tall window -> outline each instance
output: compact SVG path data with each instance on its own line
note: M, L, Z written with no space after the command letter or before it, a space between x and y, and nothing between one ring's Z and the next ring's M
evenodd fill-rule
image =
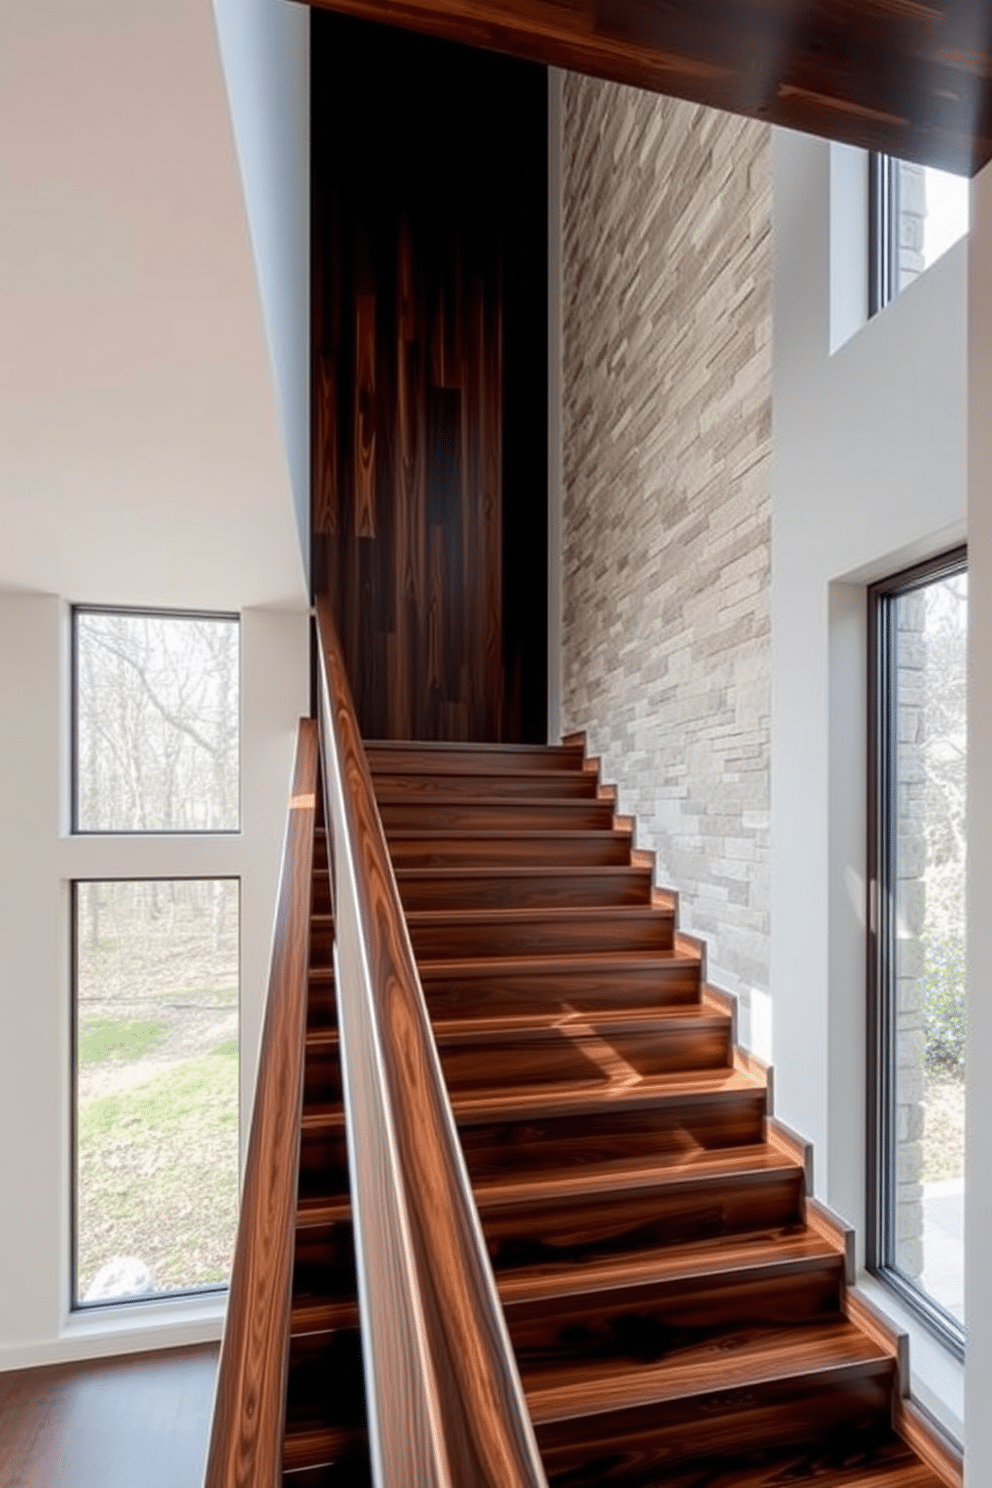
M969 588L963 548L890 578L870 590L872 733L870 1040L871 1103L869 1263L956 1352L963 1355L964 1339L965 868L966 856L967 613Z
M82 1307L224 1286L229 1276L237 1216L239 1144L239 885L236 878L202 877L204 834L237 831L239 817L239 649L236 617L78 609L73 616L73 822L76 832L114 834L127 841L136 833L197 834L189 876L87 879L72 884L73 988L73 1306ZM170 866L185 867L185 849L178 843L168 849Z
M870 207L869 311L873 314L888 304L969 230L969 184L967 178L875 153L870 158L869 183Z

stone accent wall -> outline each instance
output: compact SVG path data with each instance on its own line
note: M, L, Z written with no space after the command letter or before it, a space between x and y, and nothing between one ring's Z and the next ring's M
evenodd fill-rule
M707 937L711 977L741 997L741 1036L748 1041L750 992L768 988L770 612L771 202L770 132L765 126L620 86L569 74L563 93L563 715L567 728L587 730L591 752L603 755L603 778L618 782L621 810L638 814L638 844L657 850L659 881L681 891L682 926Z

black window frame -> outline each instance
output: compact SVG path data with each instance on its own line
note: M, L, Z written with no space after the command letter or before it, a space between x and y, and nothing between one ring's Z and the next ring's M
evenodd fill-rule
M967 569L967 547L962 544L883 579L868 587L868 820L867 1111L866 1268L888 1286L915 1316L956 1358L964 1360L966 1329L959 1321L895 1265L896 1124L895 1119L897 974L895 897L897 825L898 821L896 759L898 739L897 699L894 684L895 645L894 600Z
M895 157L872 151L869 157L869 316L873 316L894 300L899 294L900 161Z
M74 604L71 608L70 663L70 742L69 827L70 835L84 837L227 837L240 835L243 825L242 776L242 756L243 730L240 668L241 618L239 612L100 604ZM236 826L223 828L164 828L134 829L81 827L79 823L79 676L78 619L79 615L111 615L194 621L223 621L236 624L238 631L239 667L238 716L238 821Z

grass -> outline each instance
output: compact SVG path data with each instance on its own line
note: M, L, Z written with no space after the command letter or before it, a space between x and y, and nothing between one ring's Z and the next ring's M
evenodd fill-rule
M78 1039L78 1059L81 1066L94 1064L115 1056L131 1062L136 1061L160 1044L169 1033L169 1023L156 1020L117 1019L109 1017L91 1017L82 1021Z
M155 1291L208 1285L228 1279L238 1207L238 1066L235 1041L228 1041L124 1092L98 1097L80 1105L78 1135L78 1291L82 1298L99 1267L116 1255L138 1256L151 1270Z

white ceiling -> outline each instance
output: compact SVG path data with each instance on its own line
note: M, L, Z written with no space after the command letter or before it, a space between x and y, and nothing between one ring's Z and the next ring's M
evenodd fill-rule
M30 4L0 4L0 588L51 591L75 601L224 608L305 603L305 579L210 0L31 0Z

